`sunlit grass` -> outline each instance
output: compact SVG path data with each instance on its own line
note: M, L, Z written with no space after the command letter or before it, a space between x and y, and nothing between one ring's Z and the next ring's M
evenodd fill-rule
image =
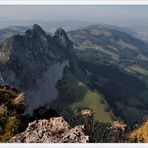
M130 134L130 140L133 142L143 142L148 143L148 119L142 126L135 130Z
M77 108L88 108L92 109L94 113L94 117L96 121L111 123L112 121L112 119L108 111L107 113L105 110L105 105L101 103L101 101L103 98L103 96L97 92L95 90L94 92L90 90L88 90L84 97L85 98L81 98L83 99L79 101L72 104L72 106L71 106L74 111L76 107Z
M145 69L137 65L133 65L129 67L130 69L137 73L141 74L145 76L148 76L148 70Z

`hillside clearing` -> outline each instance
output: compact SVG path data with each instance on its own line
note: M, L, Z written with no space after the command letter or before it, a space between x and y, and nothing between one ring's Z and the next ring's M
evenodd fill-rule
M90 90L88 90L83 99L79 101L72 104L71 107L74 111L76 107L77 108L88 108L92 109L94 113L94 117L96 121L110 123L112 122L112 119L108 111L107 113L105 110L105 104L101 103L101 100L103 100L103 96L97 92L95 90L94 92Z

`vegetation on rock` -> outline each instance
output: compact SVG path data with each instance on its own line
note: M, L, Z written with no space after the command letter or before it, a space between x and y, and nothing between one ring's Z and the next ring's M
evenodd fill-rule
M8 141L11 137L18 133L19 133L20 130L23 129L23 124L20 123L23 122L22 117L23 112L24 114L25 104L24 95L20 93L14 88L10 86L6 85L2 85L1 87L0 85L0 142L4 142Z
M129 136L130 141L133 142L139 142L137 143L141 142L148 143L148 120L146 121L132 132L131 133Z

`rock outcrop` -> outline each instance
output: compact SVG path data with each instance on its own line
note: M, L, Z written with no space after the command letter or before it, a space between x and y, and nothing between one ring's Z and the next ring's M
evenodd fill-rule
M84 131L84 127L83 125L75 126L74 128L70 128L69 124L61 117L55 117L48 120L35 120L35 121L30 123L25 131L15 136L10 140L7 142L12 143L51 143L85 143L89 141L89 137L85 135Z

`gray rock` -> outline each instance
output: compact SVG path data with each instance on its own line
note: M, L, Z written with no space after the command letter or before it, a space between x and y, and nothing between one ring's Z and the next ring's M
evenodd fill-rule
M74 57L73 48L73 44L68 38L64 30L62 29L57 29L56 33L52 36L46 33L39 25L35 24L32 28L26 31L24 35L15 35L7 39L0 44L0 84L8 84L15 87L19 90L24 92L27 99L26 100L27 105L26 112L27 113L31 114L34 109L47 103L49 103L53 100L57 98L58 94L56 87L57 82L63 77L63 72L65 67L70 65L70 60Z
M89 141L89 137L84 133L84 127L83 125L79 125L73 128L70 128L69 124L61 117L55 117L57 118L52 118L48 120L36 120L33 122L29 123L29 124L26 130L22 133L18 134L8 141L10 143L85 143Z

